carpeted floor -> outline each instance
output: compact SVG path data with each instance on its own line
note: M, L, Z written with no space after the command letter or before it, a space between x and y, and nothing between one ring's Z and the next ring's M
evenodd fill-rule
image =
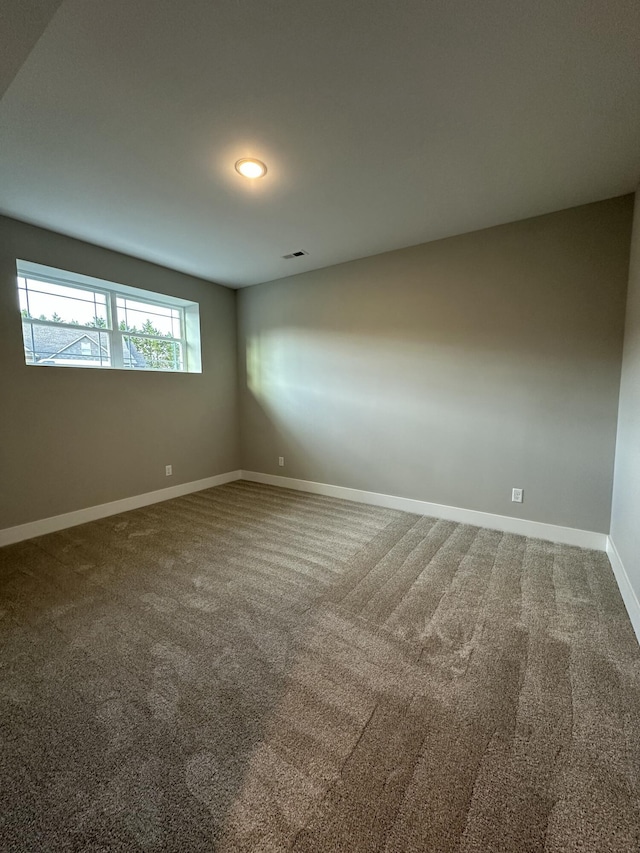
M0 627L2 639L0 694L0 850L5 851L270 851L405 851L628 852L640 850L640 652L604 554L342 501L238 482L0 550Z

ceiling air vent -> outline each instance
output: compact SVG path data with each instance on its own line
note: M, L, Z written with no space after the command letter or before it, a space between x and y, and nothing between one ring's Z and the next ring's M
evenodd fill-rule
M310 254L304 250L298 250L291 253L281 256L285 259L291 259L300 257Z

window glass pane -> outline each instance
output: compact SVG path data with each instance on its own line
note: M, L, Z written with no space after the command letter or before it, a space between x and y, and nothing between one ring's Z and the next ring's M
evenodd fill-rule
M21 279L19 289L21 310L24 316L36 319L102 327L108 327L108 316L105 294L27 279Z
M103 367L107 367L111 366L111 339L109 333L105 332L100 332L98 333L100 347L99 351L100 365Z
M23 316L25 316L28 312L28 301L26 292L24 279L19 279L19 293L20 309Z
M127 309L145 312L149 312L153 314L157 314L161 316L170 317L174 309L169 306L164 306L157 304L152 304L126 298L126 303Z
M22 326L23 332L23 339L25 354L25 360L27 364L33 364L36 360L34 350L34 344L32 334L32 324L23 320Z
M109 332L75 330L64 327L59 327L23 320L23 337L25 349L25 356L27 363L45 365L107 367L111 365L110 352Z
M173 308L145 303L129 299L117 298L118 324L122 330L141 332L145 334L163 336L175 336L173 324ZM179 336L179 322L177 328Z
M182 347L181 343L171 340L161 341L132 336L122 336L124 366L132 369L151 370L184 370Z
M56 296L66 297L71 298L76 297L82 299L93 299L93 293L91 290L78 287L73 287L65 285L42 281L25 277L22 281L26 283L20 286L26 286L29 290L40 291Z

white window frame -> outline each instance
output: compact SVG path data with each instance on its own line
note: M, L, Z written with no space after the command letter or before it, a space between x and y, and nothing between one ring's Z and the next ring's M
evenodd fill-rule
M106 370L113 369L158 373L202 373L200 337L199 304L185 299L103 280L23 260L16 259L18 293L20 289L20 279L27 279L100 294L106 298L107 327L91 326L46 320L40 320L35 317L22 318L22 323L74 330L80 333L85 332L105 334L109 341L111 365L104 365L60 360L54 364L43 362L28 361L25 349L25 363L30 366L59 366ZM117 298L137 300L146 304L177 310L179 314L180 337L165 337L146 334L142 332L123 331L119 328ZM180 343L184 367L176 369L162 369L150 367L127 366L124 362L123 338L142 338L146 340Z

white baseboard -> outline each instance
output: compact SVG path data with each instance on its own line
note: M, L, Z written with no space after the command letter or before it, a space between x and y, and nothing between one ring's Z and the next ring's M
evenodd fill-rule
M631 583L626 570L618 552L611 538L607 537L606 551L624 603L632 626L639 643L640 643L640 603Z
M502 531L601 551L606 550L607 534L505 516L395 496L281 476L248 471L242 471L242 479L251 481L384 507Z
M606 550L613 562L609 548L610 541L605 534L537 522L395 496L321 483L256 472L236 470L211 477L178 485L0 530L0 546L7 545L174 498L241 479L368 504L499 530L506 532L599 550ZM632 591L623 568L622 572L632 595Z
M191 493L221 485L241 478L241 471L237 470L194 481L98 505L0 530L0 546L4 546L106 517L182 496Z

